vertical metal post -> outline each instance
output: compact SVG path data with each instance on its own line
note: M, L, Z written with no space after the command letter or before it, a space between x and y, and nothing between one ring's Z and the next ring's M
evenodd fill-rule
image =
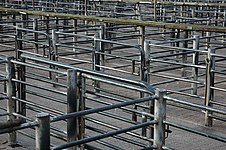
M104 55L105 51L105 42L101 42L100 40L100 46L99 53L101 53L100 56L100 65L103 66L105 65L105 53ZM105 39L105 28L106 27L102 26L101 27L99 35L100 33L100 39ZM104 71L103 67L101 70Z
M84 15L87 16L88 14L88 7L89 1L88 0L84 0ZM87 23L87 22L86 21L86 23Z
M140 26L140 35L139 44L141 45L140 58L140 80L142 81L146 81L144 80L145 78L145 60L144 45L144 40L145 28L144 26ZM137 121L137 117L136 114L133 113L132 115L132 119L133 121ZM140 96L140 97L144 97L144 95L141 91ZM138 106L134 105L134 109L137 109L137 107Z
M22 28L26 28L28 25L28 23L26 22L28 19L28 17L26 13L21 13L21 18L23 22L22 24Z
M111 31L114 29L107 29L112 26L111 25L110 23L105 23L105 37L107 40L111 40L112 36L112 35ZM105 47L106 49L104 50L107 50L107 53L111 54L111 50L110 50L113 46L113 44L109 43L105 43Z
M193 50L197 50L196 51L199 49L199 42L200 38L199 35L194 35L195 40L193 40ZM198 80L198 67L194 67L193 66L192 71L193 80L196 81ZM199 52L195 52L193 54L193 63L194 65L198 65L199 57ZM192 94L197 95L197 83L192 83Z
M142 45L140 46L144 49L145 33L145 26L140 26L140 32L139 45Z
M98 35L97 33L94 37L94 42L93 57L93 70L101 71L100 70L100 66L99 68L100 62L100 54L99 56L100 48L100 41L98 41L100 37L99 33Z
M176 39L180 39L180 29L176 29ZM180 42L179 41L175 43L176 45L176 47L180 47ZM178 55L176 57L175 55L176 61L177 62L178 62L180 58ZM179 50L175 50L175 53L179 53Z
M77 112L79 109L79 102L77 98L78 96L77 94L79 89L77 89L77 71L72 69L69 69L67 73L67 113ZM69 118L71 119L67 119L67 141L69 142L74 141L78 139L77 135L79 134L79 127L78 118ZM71 150L75 150L76 148L77 147L73 147L69 149Z
M177 8L175 7L173 7L173 13L174 11L173 16L177 16Z
M160 5L159 16L159 20L162 21L163 21L163 5Z
M155 120L159 121L158 122L158 123L154 125L154 142L153 144L157 146L157 150L162 150L164 145L165 145L165 126L164 121L166 118L166 100L164 98L165 93L166 95L166 91L162 89L157 89L156 92L158 99L155 100Z
M7 112L9 115L7 117L7 121L12 123L15 118L12 114L15 112L15 108L16 106L15 101L11 98L16 95L16 91L15 84L12 80L14 77L15 79L15 70L14 65L11 61L13 58L10 57L5 59L7 59L6 69L7 77L8 81L7 79L7 95L8 99L7 104ZM12 131L12 132L8 134L8 145L12 146L17 144L16 132L14 131Z
M16 14L14 12L12 15L12 19L15 20L16 20ZM16 22L13 22L13 25L16 26Z
M67 30L68 26L68 21L69 23L68 19L64 18L63 21L63 31L66 30ZM64 35L64 38L66 38L66 35ZM67 11L66 12L67 14Z
M98 71L102 70L100 68L100 54L101 42L97 40L101 37L99 36L101 35L97 34L94 36L94 48L92 53L93 69L94 70ZM98 88L100 87L100 83L97 81L95 81L94 84L94 88ZM97 89L95 89L95 92L99 92L99 90Z
M76 44L77 40L77 36L74 35L73 38L73 52L75 52L75 55L73 56L76 56L76 48L74 47L78 44ZM73 22L73 27L75 31L74 33L73 31L73 34L77 34L77 30L76 32L77 28L77 19L74 19Z
M184 15L184 6L181 6L181 12L180 16L183 17Z
M141 48L140 60L141 64L140 69L140 80L142 81L146 81L144 80L145 76L145 57L144 48L145 34L145 26L140 26L140 34L139 45L141 45L142 50ZM141 97L143 97L142 95Z
M58 59L58 50L57 46L58 40L58 35L56 34L56 30L52 30L52 40L53 52L55 56L56 62Z
M156 22L157 18L157 7L156 9L157 5L156 7L157 3L157 0L154 0L154 19Z
M19 75L18 73L19 80L24 81L22 82L26 82L26 78L25 75L26 71L25 66L21 65L19 71L18 70ZM18 97L23 100L26 100L26 85L22 83L18 85L20 85L20 93ZM26 116L26 103L22 102L20 102L19 105L19 111L22 115ZM25 63L25 59L23 58L21 61ZM24 122L26 121L24 118Z
M223 23L223 27L225 27L226 25L226 10L224 10L223 19L224 20Z
M35 4L34 0L32 0L32 5L33 11L35 8Z
M207 39L206 40L206 49L209 49L210 47L210 37L208 36L211 36L211 32L206 32Z
M212 103L209 101L213 100L214 94L213 90L214 89L210 88L214 86L214 75L213 71L215 66L214 64L215 62L214 57L211 56L211 54L215 53L215 50L213 49L208 49L208 55L206 61L206 79L205 84L206 82L205 91L205 105L211 107L212 107ZM209 116L213 113L210 111L206 110L205 113L205 125L208 126L212 126L213 122L213 120L211 116Z
M196 13L194 9L191 10L192 18L195 18L196 17Z
M180 39L180 29L175 30L177 31L176 35L176 39ZM180 47L180 42L176 42L176 47Z
M59 28L59 18L57 17L55 17L55 23L56 29L58 32Z
M187 54L183 54L182 57L182 63L185 63L186 65L187 61ZM182 71L182 77L185 77L186 75L186 68L182 68L181 73ZM187 48L188 46L188 41L186 40L183 42L183 48ZM186 29L184 32L184 39L186 39L188 38L188 32ZM182 51L185 52L187 51Z
M50 150L50 117L48 113L40 113L36 116L36 120L37 120L39 125L36 128L35 126L36 132L36 150Z
M144 41L144 48L145 60L144 75L144 81L148 83L150 83L150 58L149 60L150 56L150 41ZM145 110L147 109L143 110L149 113L154 114L154 102L152 101L148 102L146 102L146 105L149 106L149 110ZM147 132L147 128L145 127L143 128L142 129L142 134L143 136L147 136L151 135L150 139L151 138L153 138L153 129L148 130L148 135ZM142 116L142 122L146 122L147 118L146 116ZM143 95L146 96L150 96L148 95Z
M78 1L78 5L79 15L82 15L82 5L81 1Z
M57 61L58 61L58 49L57 45L58 39L58 35L56 34L56 30L52 30L52 46L53 47L49 46L49 50L51 53L49 55L50 60ZM57 79L58 74L53 72L49 71L49 77L52 81L57 82L58 82L58 77ZM55 69L57 70L58 68L54 65L50 65L50 68ZM55 87L58 85L54 84L52 85ZM51 43L50 41L49 43Z
M161 21L165 22L166 20L166 16L167 16L166 12L166 8L163 8L163 20Z
M25 62L25 59L20 57L22 53L23 52L19 51L23 49L22 36L22 31L18 29L16 31L16 57L18 61ZM26 100L26 85L22 83L18 83L17 86L18 92L17 90L18 94L18 98L23 99L21 100ZM18 72L17 70L17 76L18 80L25 81L25 66L21 65L18 65L17 68ZM18 112L23 115L25 116L26 114L26 104L23 102L19 102L18 105Z
M218 26L218 14L219 8L217 6L217 11L216 9L214 15L215 17L215 26Z
M141 20L142 19L141 16L140 9L139 2L135 4L136 12L135 10L136 17L137 15L137 20Z
M37 19L33 19L33 30L36 31L38 30L38 23ZM34 53L38 54L39 53L38 49L38 45L36 42L34 45L35 50L34 48ZM38 35L35 31L33 37L34 35L34 41L37 42L38 42Z
M81 86L81 89L79 94L80 98L79 97L80 103L80 109L79 109L80 111L85 110L85 101L86 85L86 79L80 75L81 78L80 79L79 85ZM85 121L84 117L79 117L80 126L79 135L80 135L79 138L80 139L84 138L85 130ZM80 150L84 150L84 144L82 145L80 145Z
M0 26L0 32L4 31L3 30L3 26L1 24ZM0 21L2 21L2 14L0 14Z
M145 82L150 83L150 73L149 75L150 71L150 45L148 45L152 42L148 41L144 41L144 50L145 58L145 62L144 71L145 69L144 74L144 81L147 81Z
M22 36L22 31L20 29L16 28L16 32L15 43L16 57L17 60L21 59L20 58L21 53L22 52L18 51L23 49Z
M211 36L211 32L206 32L206 38L207 36L206 41L206 49L209 49L210 47L210 40L209 36ZM211 21L210 19L207 23L207 26L210 26L211 25Z
M162 20L161 21L165 22L166 20L166 9L162 7L164 6L162 4L161 6L161 11L162 9L161 18ZM167 30L163 28L161 29L162 35L160 36L165 37L165 34L164 34L166 31Z
M173 29L172 30L170 34L170 40L174 40L176 36L176 35L175 31L177 30ZM172 16L171 18L171 22L174 23L176 22L176 20L175 16ZM171 43L172 48L174 45L175 47L175 43ZM173 51L170 51L171 54L173 54Z

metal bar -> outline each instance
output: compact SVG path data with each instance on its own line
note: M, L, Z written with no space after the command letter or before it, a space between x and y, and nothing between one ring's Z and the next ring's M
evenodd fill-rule
M178 99L173 98L166 96L164 98L170 101L171 101L185 105L190 106L201 109L206 110L217 113L221 114L226 115L226 111L224 110L214 108L206 106L201 105L194 103L189 102Z
M0 134L8 133L18 130L20 130L33 127L38 125L38 122L36 121L32 122L30 122L21 124L18 126L13 127L9 128L2 129L0 130Z
M1 95L0 100L5 100L9 98L6 96L2 96Z
M79 112L78 111L79 106L77 96L79 89L77 89L77 79L78 79L77 75L77 71L75 70L70 69L69 71L68 69L67 84L67 113ZM78 137L77 137L79 133L78 128L79 127L78 118L69 118L71 119L67 119L67 142L70 142L78 140ZM75 150L78 148L76 147L71 147L70 150Z
M198 52L206 54L208 52L204 50L197 50L186 48L172 46L162 45L161 43L157 45L155 44L150 44L151 47L158 47L164 49L162 48L167 48L169 50L176 50L187 51Z
M199 40L200 40L198 35L196 35L194 36L195 40L193 42L193 49L195 50L199 50ZM199 68L196 67L192 68L192 72L193 80L196 81L198 80L198 69ZM195 52L193 55L193 59L192 61L194 65L198 65L199 59L199 52ZM197 85L196 83L192 83L192 89L193 87L192 94L197 95Z
M223 137L209 133L205 131L201 131L193 129L189 127L185 126L175 123L167 121L164 122L164 123L173 127L177 128L193 133L203 136L216 140L223 142L226 142L226 138L224 137Z
M51 69L47 67L43 66L37 66L37 64L29 64L28 62L26 63L18 61L13 60L10 62L16 63L14 64L24 65L25 66L34 68L42 70L49 71L57 73L66 75L66 72L59 71L55 69Z
M0 82L7 81L8 81L8 78L0 78Z
M15 69L14 64L10 61L14 58L7 58L7 63L6 70L8 78L7 85L7 91L8 103L7 101L8 105L7 108L7 113L9 113L9 115L7 117L7 121L12 122L14 122L16 118L13 115L13 114L16 110L16 104L12 97L16 95L16 92L15 83L11 81L13 80L11 79L15 78ZM8 137L9 145L11 145L13 146L17 144L17 140L16 133L15 131L11 131L13 132L9 133Z
M58 84L55 80L55 82L51 80L47 79L44 79L39 77L35 77L35 74L33 77L32 74L28 73L30 74L25 73L27 74L24 76L30 79L34 79L34 80L43 82L53 84L63 88L66 88L66 85L59 83Z
M44 110L51 111L49 112L56 113L57 115L61 115L65 113L64 112L56 109L52 109L46 106L40 105L41 104L37 105L37 103L33 103L29 101L23 100L16 97L13 97L13 99L18 101L21 102L22 102L30 106L31 107L32 106L36 108L36 109L39 108L43 111Z
M53 150L58 150L71 147L71 146L80 145L78 144L83 144L97 140L103 139L104 138L113 136L119 134L127 132L133 130L138 129L145 126L152 125L157 123L159 122L152 120L154 121L147 122L137 125L122 129L114 131L109 132L105 134L99 135L94 137L86 138L81 140L75 141L62 145L53 147Z
M37 118L38 126L36 128L36 150L49 150L50 148L50 121L49 114L47 113L40 113L36 116Z
M110 84L115 85L121 87L127 88L129 89L138 91L143 92L150 94L153 94L154 92L151 86L149 89L141 88L143 87L138 87L133 85L125 84L125 83L123 84L119 82L115 82L112 80L107 80L104 78L96 77L91 75L85 74L83 74L84 77L95 80Z
M64 63L60 62L55 62L50 60L44 59L46 58L34 57L33 55L23 54L22 55L24 58L33 60L44 63L49 64L50 64L63 68L71 69L75 69L82 72L89 74L93 74L93 75L105 77L109 79L114 79L120 81L131 83L135 85L139 85L143 87L145 87L151 90L151 89L150 85L146 84L142 82L137 81L128 79L115 76L109 75L111 74L106 74L93 71L92 71L85 69L77 67L74 67Z
M0 125L0 129L4 129L9 128L20 125L21 123L21 119L15 119L10 122L1 122ZM13 146L12 143L11 145ZM8 113L7 115L9 115Z
M183 77L181 78L173 76L173 73L172 76L165 74L167 73L162 74L164 73L160 74L162 73L154 73L156 74L151 74L151 75L165 78L172 79L174 80L165 81L165 83L167 83L177 81L181 81L190 83L203 84L205 84L203 82L199 81L190 80L188 79L192 77L187 76L189 77Z
M60 91L53 88L50 88L46 86L40 85L42 84L37 84L26 82L20 80L14 79L11 80L18 83L21 83L25 85L30 86L37 88L41 88L40 89L52 92L63 95L67 95L66 92ZM25 89L24 92L26 91Z
M152 118L156 117L154 115L149 113L149 112L140 111L136 109L132 108L134 109L130 108L123 107L119 108L125 111L135 113L137 116L138 114L146 117ZM101 100L90 97L84 96L85 98L90 100L104 104L110 105L114 105L112 103L104 102ZM140 105L135 105L138 106Z
M68 114L64 115L51 118L51 122L54 122L62 120L68 119L72 117L77 117L86 115L99 112L109 110L116 108L122 107L135 104L137 103L141 103L146 101L150 101L155 99L158 97L156 96L149 96L151 97L147 97L133 100L134 101L128 101L116 104L105 106L93 109L81 111Z
M113 138L123 141L130 143L134 145L140 146L141 147L145 147L146 145L142 143L137 141L138 140L134 140L118 135L116 136L113 137ZM106 134L107 132L103 130L95 128L90 126L86 126L87 129L97 132L102 134Z
M158 123L159 124L154 124L154 142L153 144L157 146L157 150L162 150L164 145L165 145L165 126L164 122L166 119L166 99L165 101L164 97L167 91L159 89L156 92L156 93L158 96L158 100L155 100L155 115L156 115L155 119Z
M46 99L56 102L63 104L67 104L67 102L59 98L47 95L48 94L44 94L30 90L29 91L27 88L26 93L40 97Z
M99 120L88 117L86 119L91 122L98 124L98 125L106 127L112 129L116 130L120 130L122 128L117 127L112 125ZM134 138L136 138L140 139L150 142L154 141L153 140L153 139L140 135L137 133L131 131L127 131L129 132L123 133L131 136ZM141 123L136 123L138 124L134 124L136 125L143 124ZM150 126L149 128L151 128Z
M168 61L157 59L150 59L151 61L156 62L169 63L167 64L179 65L187 67L194 67L202 69L206 69L206 67L204 66L198 65L188 64L176 62Z
M213 89L209 88L212 86L213 88L214 84L214 78L213 74L211 70L215 68L213 68L214 66L214 59L215 58L211 57L211 53L213 53L216 51L213 49L208 49L208 57L206 61L207 65L206 74L206 79L205 84L206 82L205 91L205 100L204 104L207 106L212 107L212 104L210 102L211 99L213 99ZM210 111L206 110L205 115L205 125L208 126L212 126L213 121L212 118L208 117L210 116L208 115L213 113Z
M117 150L124 150L124 149L120 147L115 145L108 142L106 142L103 140L96 140L98 141L94 141L105 146L112 149ZM93 146L94 147L89 149L92 150L94 150L92 149L98 150L97 148ZM90 138L90 136L86 136L85 138ZM83 144L85 145L85 149L87 144ZM102 149L98 149L100 150Z
M100 90L102 92L106 92L112 94L114 94L114 96L106 95L98 93L97 93L90 91L87 90L86 92L87 94L91 94L96 95L96 96L105 98L113 100L119 102L125 102L125 100L120 100L122 99L118 98L115 97L116 95L122 97L120 98L124 98L124 96L125 95L115 94L114 92L110 92L99 88L98 90ZM139 107L148 109L149 107L145 105L141 104L135 104ZM129 100L133 100L133 98L127 97L125 97L125 98ZM93 99L94 102L96 100L90 97L88 98ZM107 104L109 102L102 102ZM86 97L88 97L87 95Z

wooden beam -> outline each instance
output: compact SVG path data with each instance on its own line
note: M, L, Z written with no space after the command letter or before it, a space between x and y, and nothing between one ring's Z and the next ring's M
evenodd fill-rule
M4 8L0 7L0 12L21 13L25 13L29 15L47 16L52 17L66 18L71 19L75 19L91 21L101 22L118 24L129 25L145 26L149 27L153 27L169 29L177 29L191 31L200 31L213 32L217 32L226 33L226 27L209 26L203 25L185 24L171 23L152 21L146 21L138 20L126 19L110 18L104 17L90 16L78 15L62 13L48 12L36 11L32 10L18 9L8 8Z

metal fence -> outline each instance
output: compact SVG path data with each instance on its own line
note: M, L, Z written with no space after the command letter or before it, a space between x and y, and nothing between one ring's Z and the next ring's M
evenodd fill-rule
M149 148L159 149L166 148L164 145L164 139L165 131L170 132L164 127L167 125L205 136L225 142L225 138L220 136L196 130L176 123L171 120L166 119L166 101L168 101L218 114L225 115L226 111L202 105L167 96L165 91L159 90L150 85L144 83L102 73L73 67L67 64L56 62L48 59L26 54L22 54L23 62L3 58L4 63L8 62L7 73L13 75L8 75L6 95L3 93L7 98L6 100L14 103L8 103L8 111L7 115L11 116L12 121L0 131L4 133L18 130L23 134L26 134L31 137L33 132L27 133L19 130L36 127L36 147L40 149L49 149L50 145L54 149L61 149L76 146L83 148L102 148L121 149L121 146L125 147L130 145L138 148L147 147L147 142ZM49 71L60 74L62 74L62 81L58 81L58 83L54 83L57 87L53 86L53 82L39 76ZM26 80L17 79L13 74L15 74L13 69L15 65L25 66L26 73L24 73ZM49 143L51 136L51 140L55 138L69 141L65 144ZM23 91L16 91L16 86L12 85L22 86L25 90ZM29 71L30 67L31 68L40 70L35 74ZM50 69L48 65L53 65L57 66L58 70ZM145 98L140 98L140 92L145 94ZM155 102L155 107L150 107L153 101ZM25 96L22 98L17 98L21 95ZM11 141L12 137L15 132L11 133ZM118 135L126 132L126 135ZM119 147L113 144L115 141ZM16 118L20 118L18 123ZM99 86L95 86L98 82ZM56 109L58 106L60 110Z
M160 98L160 101L156 100L156 106L161 108L154 110L157 112L155 121L153 120L154 114L148 113L150 110L148 103L159 97L155 94L155 90L149 85L140 82L114 76L82 69L78 69L66 64L62 64L46 59L35 57L31 55L23 55L24 62L13 60L8 60L8 69L7 73L8 79L7 84L8 108L7 112L11 120L8 128L3 126L2 133L28 128L36 127L36 147L42 149L50 146L49 139L46 138L49 134L55 137L60 137L67 140L69 143L54 147L53 149L65 148L72 146L79 145L98 140L97 143L107 147L114 148L118 147L106 141L102 141L101 139L113 136L119 134L126 133L129 137L115 136L115 142L125 143L140 147L146 147L146 142L152 143L151 137L146 137L146 130L152 130L146 126L157 124L159 118L163 121L164 116L157 116L166 114L158 112L165 109L164 103ZM62 81L54 84L58 86L55 89L52 82L41 76L45 74L47 70L55 73L62 74ZM164 140L161 134L165 134L159 127L163 125L159 123L155 128L154 144L161 146ZM23 73L24 77L15 77L14 65L24 67L25 72ZM53 65L57 66L58 70L49 69L48 65L44 64L45 60ZM60 125L48 125L49 120L50 122L63 121ZM146 97L139 99L139 92L146 93ZM113 122L119 122L115 125L109 124L109 116ZM37 73L32 73L28 70L39 69ZM20 119L20 125L15 121L18 116ZM34 114L41 113L36 116L38 120L35 121ZM142 129L143 136L139 135L141 131L135 129ZM16 90L20 86L24 91ZM99 87L94 86L98 81ZM130 140L130 136L137 139ZM101 135L92 137L98 133ZM59 71L59 68L63 68L64 70ZM134 120L134 113L137 118ZM62 129L66 127L66 132ZM137 130L133 133L131 130ZM65 127L61 125L65 123ZM78 144L73 140L77 140ZM61 108L58 111L57 107ZM50 103L52 107L48 106ZM117 90L113 87L116 86Z
M164 143L170 132L170 127L174 127L221 141L226 143L225 137L218 134L213 134L180 124L172 119L166 118L165 105L170 108L181 110L191 110L196 113L186 113L193 117L197 114L204 114L199 121L207 126L214 126L212 122L225 121L225 105L224 98L225 86L224 71L225 29L217 26L224 26L224 4L217 6L212 6L201 4L201 8L193 11L194 4L190 3L185 5L176 2L174 9L170 3L164 2L157 4L149 3L148 7L144 7L147 3L129 4L124 7L124 3L112 8L109 3L93 2L92 7L87 7L95 13L100 13L102 18L95 17L88 18L88 13L83 16L74 16L69 14L84 14L83 5L70 6L64 2L60 2L56 5L50 1L41 1L32 3L28 1L24 8L47 11L46 14L40 14L29 11L22 11L13 9L11 13L3 11L1 19L1 36L5 38L0 43L3 48L11 48L1 52L16 56L16 58L1 57L1 67L3 71L0 75L1 87L2 111L1 115L8 121L2 124L0 133L10 133L9 139L12 144L16 142L15 131L34 139L36 133L37 149L62 149L72 147L83 149L129 149L133 147L137 149L167 149ZM143 22L133 20L147 20L150 18L167 22ZM109 9L114 9L113 20L104 18L109 15ZM19 5L8 3L4 7L17 7L23 3L18 1ZM69 13L62 15L47 13L51 11ZM118 18L125 18L135 19L124 22ZM7 21L7 19L16 19L20 21ZM149 7L154 10L147 14ZM202 29L207 23L210 27ZM170 9L163 11L163 6ZM8 108L3 101L8 101ZM165 90L159 92L159 88L164 88ZM210 13L205 12L211 8ZM206 14L208 18L203 20Z

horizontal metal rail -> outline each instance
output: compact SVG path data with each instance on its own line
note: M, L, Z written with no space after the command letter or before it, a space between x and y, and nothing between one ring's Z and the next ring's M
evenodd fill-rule
M103 77L110 79L114 79L119 81L131 83L132 84L141 86L146 87L146 88L151 90L152 87L153 89L153 87L146 83L128 79L116 76L111 75L109 74L105 74L95 71L93 71L77 67L74 67L62 62L57 62L47 59L38 57L34 57L34 55L22 54L21 56L26 59L33 60L39 62L45 63L51 65L53 65L57 67L68 69L74 69L79 71L85 73L92 75Z
M186 126L171 122L172 121L164 121L166 124L176 128L180 129L193 133L203 136L213 139L223 142L226 142L226 137L222 137L218 135L216 135L209 133L206 131L202 131L196 130L190 127Z
M94 113L98 113L99 112L113 109L126 106L138 103L141 103L146 101L150 101L155 99L159 97L155 96L149 96L151 97L147 97L138 99L132 101L128 101L120 103L107 106L105 106L93 109L81 111L68 114L62 116L58 116L51 118L51 122L54 122L62 120L68 119L72 117L77 117L86 115Z
M167 96L163 97L167 99L167 100L182 104L193 107L198 108L204 110L209 110L209 111L221 114L226 115L226 111L224 110L222 110L206 106L193 103L185 101L179 99L173 98Z
M113 136L119 134L127 132L133 130L141 128L146 126L153 125L159 122L156 121L154 120L152 121L151 121L139 124L140 125L135 125L130 127L118 130L109 132L105 134L95 136L95 137L86 138L81 140L71 142L58 146L53 147L53 150L58 150L62 149L67 148L78 145L90 142L97 140L103 139L104 138Z

